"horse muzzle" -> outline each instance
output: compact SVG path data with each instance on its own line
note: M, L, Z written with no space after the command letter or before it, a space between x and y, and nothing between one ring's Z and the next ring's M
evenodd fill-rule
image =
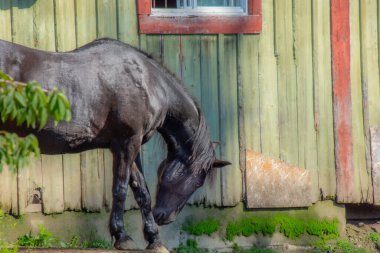
M154 208L153 211L153 215L155 220L158 225L165 225L169 224L174 221L175 221L176 218L179 210L176 210L172 212L170 212L164 208L158 207L160 208Z

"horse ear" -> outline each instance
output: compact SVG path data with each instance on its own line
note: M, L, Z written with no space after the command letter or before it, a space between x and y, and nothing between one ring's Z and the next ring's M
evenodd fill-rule
M232 165L231 164L230 162L216 159L213 164L213 168L221 168L228 165Z
M215 150L220 144L220 142L214 141L213 140L212 145L213 149Z

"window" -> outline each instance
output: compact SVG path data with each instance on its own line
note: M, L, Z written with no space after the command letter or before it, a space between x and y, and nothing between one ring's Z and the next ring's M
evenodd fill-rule
M196 15L200 16L205 15L247 15L247 0L152 0L152 10L151 15L162 16L191 16Z
M262 24L261 13L261 0L137 0L138 4L139 26L140 33L153 34L216 34L221 33L226 34L249 33L260 33Z

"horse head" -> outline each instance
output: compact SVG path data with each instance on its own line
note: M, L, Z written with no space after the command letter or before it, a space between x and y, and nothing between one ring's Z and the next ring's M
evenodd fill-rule
M214 161L210 164L209 168L198 170L190 167L193 165L187 165L177 159L170 160L165 159L158 168L158 189L156 197L156 204L154 208L153 213L156 223L160 225L164 225L173 222L188 200L194 192L204 184L207 174L214 168L220 168L230 164L230 162L213 159Z

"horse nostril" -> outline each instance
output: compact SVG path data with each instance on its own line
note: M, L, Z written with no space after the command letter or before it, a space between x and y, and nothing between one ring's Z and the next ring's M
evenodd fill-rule
M161 208L154 208L153 211L153 215L156 222L156 223L160 225L163 224L163 219L165 215L165 211Z

